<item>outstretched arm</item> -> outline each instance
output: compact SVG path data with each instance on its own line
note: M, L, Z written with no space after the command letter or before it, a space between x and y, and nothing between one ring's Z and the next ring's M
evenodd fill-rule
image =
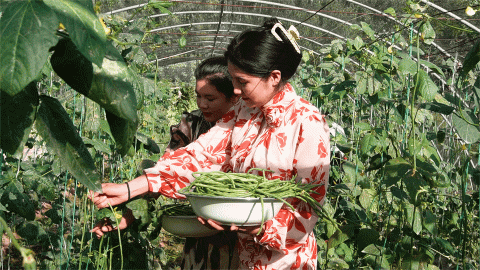
M119 184L111 183L106 183L102 184L102 193L94 192L96 193L91 194L91 198L94 203L99 209L104 208L110 206L114 206L128 201L129 197L129 188L130 190L130 198L133 198L139 195L146 194L148 191L148 183L147 179L145 175L142 175L128 182L128 188L126 183Z

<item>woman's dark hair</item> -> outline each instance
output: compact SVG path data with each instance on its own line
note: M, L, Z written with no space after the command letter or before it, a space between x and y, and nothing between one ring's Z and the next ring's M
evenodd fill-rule
M283 32L277 29L282 41L277 40L271 32L272 27L279 21L274 17L264 22L263 26L247 30L241 33L234 38L229 45L225 54L225 58L234 65L246 73L264 78L268 77L273 70L280 70L283 83L294 75L301 60L301 54L297 52L292 44Z
M217 90L225 95L227 99L231 98L234 95L232 82L228 72L227 62L226 58L222 56L216 57L211 57L204 60L198 65L195 71L195 76L196 80L207 79Z

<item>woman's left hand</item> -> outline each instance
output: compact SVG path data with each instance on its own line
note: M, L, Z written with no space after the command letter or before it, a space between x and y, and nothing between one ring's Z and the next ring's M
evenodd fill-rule
M242 233L250 234L254 235L258 234L259 230L261 229L261 225L255 226L237 226L233 224L230 226L222 225L218 222L211 219L205 219L201 217L197 217L200 222L201 223L206 226L208 226L217 230L222 231L226 230L235 231Z

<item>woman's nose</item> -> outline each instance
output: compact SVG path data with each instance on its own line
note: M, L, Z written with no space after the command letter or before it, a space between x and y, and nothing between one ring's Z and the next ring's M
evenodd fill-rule
M208 106L207 102L203 99L198 99L197 105L199 106L197 107L204 109L208 107Z

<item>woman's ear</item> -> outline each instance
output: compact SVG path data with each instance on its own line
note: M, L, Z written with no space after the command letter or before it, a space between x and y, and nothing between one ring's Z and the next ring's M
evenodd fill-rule
M272 80L272 83L274 87L277 87L280 83L282 78L281 75L281 71L279 70L273 70L270 74L269 78Z

